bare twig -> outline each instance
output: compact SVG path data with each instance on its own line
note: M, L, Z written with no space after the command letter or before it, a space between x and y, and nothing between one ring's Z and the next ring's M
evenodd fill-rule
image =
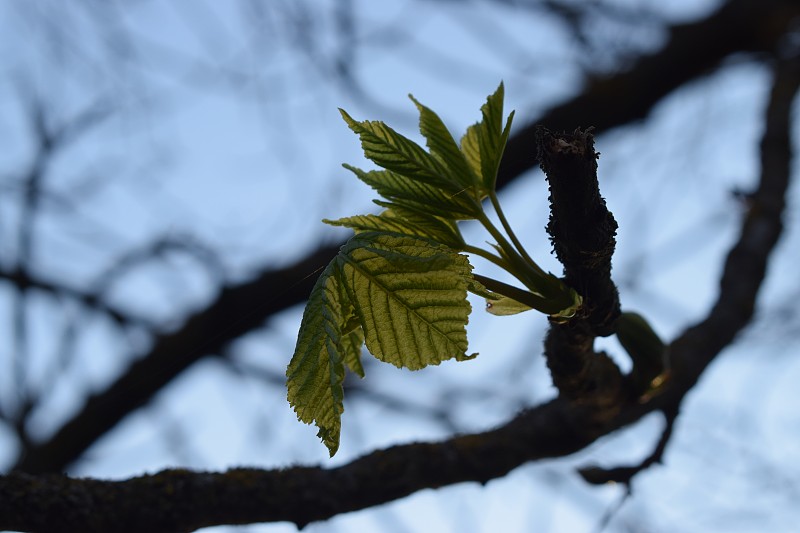
M664 412L665 422L665 426L659 439L653 451L643 460L638 465L609 468L605 468L593 466L581 468L578 473L589 483L597 485L609 483L622 483L628 485L630 491L630 485L633 478L640 472L645 470L658 463L662 463L663 455L674 430L674 423L677 417L678 412L673 410Z
M0 268L0 280L5 280L22 291L35 290L76 301L83 305L108 317L121 326L136 326L155 331L159 329L158 325L148 318L134 314L110 305L101 298L97 294L73 287L62 281L49 280L24 270L15 269L13 270Z
M181 329L158 340L152 350L125 372L129 375L113 383L88 401L84 409L50 439L29 450L28 455L17 463L17 468L35 471L62 470L79 457L91 443L134 409L148 401L154 393L199 359L215 351L219 346L260 325L274 313L301 302L308 296L314 275L302 281L333 256L338 246L331 246L311 254L290 267L274 271L265 271L254 281L228 287L206 309L189 318ZM712 69L731 53L771 48L793 16L800 13L800 6L786 0L772 0L757 5L746 0L731 0L717 12L702 21L671 28L672 38L663 50L632 65L630 71L590 84L581 95L551 110L537 120L554 129L571 129L578 123L594 124L602 131L643 117L654 103L676 88ZM532 148L534 132L533 127L520 130L512 139L506 151L498 183L502 186L537 164ZM627 94L630 98L619 98L620 93ZM290 285L290 290L280 291Z
M658 101L686 83L700 78L714 71L724 59L735 53L772 51L800 12L800 4L791 0L769 0L761 3L748 0L728 0L718 11L699 21L666 28L670 36L668 43L656 53L644 56L631 64L629 69L621 73L589 81L580 95L552 108L515 133L508 143L498 177L498 185L504 184L537 165L536 155L532 149L535 145L536 125L541 124L554 131L571 131L578 125L592 125L599 135L613 128L645 118Z
M301 262L285 268L266 271L253 280L224 288L214 302L203 310L193 315L176 331L158 336L148 355L137 360L114 382L103 391L89 398L83 409L48 440L30 447L14 468L30 472L61 471L77 459L94 441L113 427L125 416L147 402L158 391L193 363L208 355L218 354L231 341L261 326L268 317L295 302L302 301L310 292L318 272L336 254L337 248L321 248Z
M487 482L531 460L568 455L653 411L675 412L704 370L750 321L769 257L781 233L784 198L789 182L791 151L789 110L800 85L800 64L794 59L779 64L766 116L766 128L761 145L761 179L739 237L726 260L718 299L707 317L681 334L671 345L673 377L662 394L643 404L633 401L611 407L595 404L579 405L560 398L524 412L496 430L454 437L443 442L400 445L371 453L338 468L297 467L281 470L233 470L220 474L198 473L177 470L115 482L13 473L0 479L0 528L58 531L187 531L210 525L290 520L299 526L329 517L395 500L418 490L469 481ZM27 466L49 466L43 452L59 453L57 449L37 449L35 462ZM652 457L658 459L669 438L665 434ZM617 413L609 418L597 412L610 409ZM51 465L72 458L62 453ZM70 447L72 457L86 443ZM53 440L69 445L65 435ZM602 424L586 424L586 420L603 420ZM88 411L103 416L95 405Z

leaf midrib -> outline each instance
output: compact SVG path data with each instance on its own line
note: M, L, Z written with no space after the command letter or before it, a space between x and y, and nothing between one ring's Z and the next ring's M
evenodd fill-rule
M372 283L374 283L383 289L384 293L415 315L422 323L429 324L429 328L433 330L446 340L446 343L457 351L461 349L447 335L447 334L434 324L430 322L419 314L416 309L409 307L405 301L396 296L394 292L390 290L374 276L369 272L360 266L360 264L348 255L344 255L343 260L357 270ZM365 247L361 250L373 252L369 248ZM359 308L362 306L358 306L360 313L364 311Z

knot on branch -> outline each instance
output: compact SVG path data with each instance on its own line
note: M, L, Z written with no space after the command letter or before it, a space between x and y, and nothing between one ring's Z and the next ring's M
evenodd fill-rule
M599 408L591 411L598 420L586 421L601 424L606 422L615 416L620 402L623 379L620 370L610 357L603 352L595 352L593 346L595 337L585 320L577 320L566 324L551 324L545 340L544 350L547 364L552 376L554 385L562 396L573 402Z

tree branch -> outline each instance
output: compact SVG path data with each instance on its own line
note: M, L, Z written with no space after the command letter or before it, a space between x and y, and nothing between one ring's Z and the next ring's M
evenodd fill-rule
M45 279L34 275L22 268L6 269L0 267L0 280L4 280L12 284L20 291L37 290L53 295L71 299L110 318L119 325L133 325L145 327L149 330L157 330L157 325L145 317L135 315L106 303L94 293L86 292L59 282Z
M611 279L611 260L615 247L617 224L600 194L597 176L597 156L590 131L577 130L572 134L554 134L542 126L537 133L538 156L549 183L551 216L547 227L558 259L564 266L564 281L583 297L583 307L575 317L564 323L551 322L545 341L545 357L555 385L561 395L573 401L598 403L610 406L618 404L622 390L622 375L613 360L604 353L595 352L593 345L595 337L610 335L620 310L618 290Z
M189 531L210 525L282 521L294 522L299 527L343 513L374 506L401 498L424 488L435 488L466 481L486 482L504 475L525 462L570 454L583 448L601 435L583 424L584 409L558 399L519 415L502 427L479 434L459 436L440 443L421 443L402 445L374 452L339 468L298 467L282 470L236 470L215 474L174 470L118 482L13 473L0 480L0 528L58 531Z
M627 71L608 77L589 79L580 94L550 109L511 136L505 151L498 178L498 186L502 186L537 165L536 155L531 148L535 143L537 125L541 124L554 131L571 131L578 125L592 125L598 133L604 133L610 129L644 119L660 100L685 84L709 74L725 59L734 54L746 52L768 52L775 51L782 36L789 30L789 26L800 14L800 4L792 0L770 0L759 2L748 0L729 0L710 16L702 20L669 28L670 40L660 51L636 60Z
M671 344L673 377L662 393L643 405L633 398L611 407L595 403L582 405L559 398L525 411L500 428L481 433L454 437L443 442L406 444L376 451L337 468L297 467L281 470L236 469L223 473L195 473L184 470L173 470L123 481L103 481L51 475L35 476L17 472L0 478L0 528L53 531L190 531L204 526L290 520L300 527L314 521L396 500L419 490L470 481L486 483L529 461L567 455L655 410L674 414L705 368L751 319L769 256L782 231L781 218L790 176L791 148L789 111L800 84L800 63L794 57L778 66L766 118L766 128L761 144L761 178L739 238L726 259L719 296L707 318L688 329ZM656 460L663 453L669 433L656 447Z
M184 370L204 356L220 353L226 344L261 326L268 317L307 298L315 281L315 274L337 253L338 247L328 247L319 249L300 262L286 268L268 271L251 281L226 287L210 306L190 317L179 330L159 337L147 355L136 361L115 381L104 390L90 397L79 413L60 428L52 437L25 450L14 469L34 473L61 471L78 458L94 441L114 427L122 418L142 405Z
M613 324L620 314L620 308L618 291L611 278L611 261L616 243L615 239L617 224L600 193L597 175L597 159L600 155L595 152L593 136L589 131L576 130L573 134L555 134L542 127L538 134L539 159L549 184L551 213L547 228L557 257L564 267L564 281L584 298L584 308L581 319L586 320L593 334L600 336L607 336L613 333Z
M335 255L338 245L320 249L288 268L263 272L256 280L225 288L207 308L191 317L179 331L161 338L151 352L145 355L105 390L90 398L84 407L51 438L28 449L14 468L32 472L59 471L68 467L100 436L133 410L144 404L163 386L202 357L214 352L218 347L259 326L273 314L306 300L314 280L306 276L325 264ZM590 82L580 95L552 109L534 121L556 130L571 130L578 123L593 124L601 131L642 118L660 99L685 83L711 70L727 57L736 52L760 51L772 49L791 21L800 13L800 4L787 0L773 0L757 3L746 0L732 0L703 21L671 27L671 39L660 52L643 58L624 73ZM498 188L507 184L538 163L533 152L535 128L530 126L516 133L509 141L498 178Z
M738 241L728 254L720 284L719 296L709 315L701 322L685 331L670 347L673 352L693 351L698 355L693 358L673 358L673 362L681 366L679 374L683 379L697 378L717 353L727 346L750 321L753 315L758 291L765 276L769 254L777 242L783 229L782 214L785 204L785 195L789 185L792 154L790 132L790 115L792 100L800 85L800 62L796 56L778 64L769 103L765 117L765 129L761 142L761 175L758 188L753 192ZM683 383L678 387L685 387L691 383Z

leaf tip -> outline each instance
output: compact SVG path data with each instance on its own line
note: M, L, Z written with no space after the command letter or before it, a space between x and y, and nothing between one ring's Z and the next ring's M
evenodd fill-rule
M317 435L322 441L328 450L330 459L338 452L339 445L339 428L320 428Z
M461 354L456 356L456 360L460 362L463 361L467 361L475 359L479 354L478 352L475 352L471 354L465 354L467 353Z
M359 122L354 119L342 108L338 108L340 114L349 127L355 131L359 124Z

